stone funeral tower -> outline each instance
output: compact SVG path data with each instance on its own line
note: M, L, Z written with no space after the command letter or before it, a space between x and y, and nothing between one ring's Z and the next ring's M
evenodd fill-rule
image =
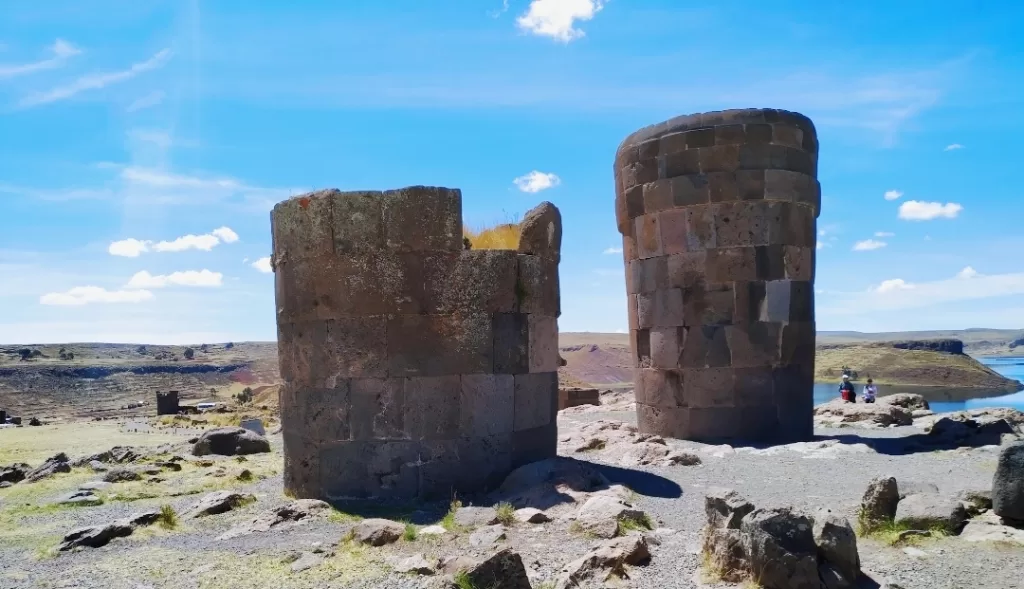
M289 199L273 208L272 223L281 388L280 401L285 460L284 487L298 498L400 500L450 497L453 492L472 492L500 482L514 467L555 455L558 351L560 212L546 202L526 215L518 251L465 249L460 190L419 186L384 192L320 191Z
M637 131L620 144L615 161L617 225L623 240L638 419L641 431L679 438L709 441L747 440L780 442L806 440L813 435L813 372L815 345L813 292L817 218L820 208L820 187L816 178L818 145L814 124L802 114L778 110L748 109L681 116Z

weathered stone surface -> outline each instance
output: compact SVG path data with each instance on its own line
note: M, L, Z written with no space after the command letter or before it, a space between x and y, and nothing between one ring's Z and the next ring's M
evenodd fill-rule
M506 538L504 527L498 524L486 526L478 529L471 533L469 539L470 545L474 547L481 548L491 547Z
M428 561L421 552L400 560L394 566L396 572L408 574L428 575L432 575L436 572L437 562Z
M90 490L77 490L59 499L57 503L68 506L93 506L100 505L104 502Z
M515 510L515 515L516 521L523 523L528 523L537 524L549 522L552 519L543 511L536 508L523 508Z
M187 512L187 517L194 518L216 515L239 508L256 500L255 496L232 491L217 491L208 494L190 508Z
M643 535L634 534L628 536L607 540L581 558L567 564L560 572L555 582L556 589L568 589L585 586L591 579L603 587L605 580L613 577L628 578L627 565L642 565L650 561L651 557L647 539Z
M898 406L911 411L920 410L930 410L930 407L926 399L921 395L909 393L899 393L877 397L876 403L892 405Z
M558 407L559 411L572 407L583 405L591 405L598 406L601 404L600 399L600 393L597 389L591 388L567 387L558 389Z
M71 469L67 455L63 453L59 453L48 459L42 464L28 472L24 478L24 482L30 483L42 480L61 473L69 473Z
M744 439L758 441L804 441L812 437L813 374L804 368L813 364L815 334L813 308L815 221L820 205L820 186L816 179L818 143L813 123L798 113L753 109L730 111L705 121L702 114L677 118L637 131L622 143L616 155L616 223L623 236L630 310L631 341L638 368L671 374L637 390L637 412L640 432L705 441ZM687 405L680 406L671 390L673 382L686 381ZM764 123L768 112L794 123ZM711 379L709 369L722 371Z
M405 529L404 525L390 520L375 518L362 520L354 526L352 530L354 540L360 543L372 546L381 546L395 542L402 537Z
M993 480L992 495L993 512L1003 518L1019 522L1024 522L1024 442L1007 446L1001 450Z
M200 456L212 454L225 455L243 455L270 452L270 445L267 439L255 432L239 427L226 427L205 431L194 445L192 451L193 455Z
M103 481L108 483L112 483L142 480L142 474L138 471L127 468L115 468L109 470L104 474Z
M940 417L927 428L930 443L941 444L999 445L1003 440L1003 435L1008 435L1012 438L1017 438L1017 432L1005 419L995 419L979 422L962 414L953 414Z
M744 518L741 524L741 532L747 536L751 571L757 572L759 584L769 589L819 589L817 553L810 519L786 509L776 509L756 510Z
M520 228L520 248L514 251L467 248L462 239L461 192L453 189L417 186L392 191L344 193L336 190L317 191L277 204L272 214L280 371L282 376L281 411L286 488L297 497L395 500L444 497L483 490L503 478L514 466L556 454L558 273L561 221L557 208L547 202L529 213Z
M27 463L16 463L4 467L0 467L0 483L17 483L25 479L28 473L32 470Z
M1024 546L1024 527L1007 525L995 514L990 512L983 514L968 521L959 535L959 539L970 542L1003 542Z
M132 527L124 523L115 522L111 524L81 528L69 532L63 539L57 550L66 551L80 547L86 547L95 548L105 546L114 538L130 536L134 531Z
M898 483L894 477L876 477L870 481L861 501L861 514L868 524L879 524L889 521L893 521L896 516L897 508L900 498Z
M266 532L275 529L292 526L313 519L318 516L324 515L330 511L330 505L322 501L305 499L301 499L257 515L250 521L235 527L219 536L219 540L229 539L254 533Z
M910 528L926 530L938 527L952 534L958 533L963 526L967 518L966 508L959 500L941 495L920 493L908 495L899 502L895 521Z
M878 426L901 425L911 425L913 421L911 412L897 405L857 403L847 403L838 399L814 407L814 418L816 423L825 424L852 423L863 422Z
M525 567L519 554L510 549L504 549L492 555L474 566L465 569L465 578L472 587L486 587L490 589L532 589Z
M321 565L325 560L322 555L309 552L305 552L297 559L292 563L290 568L292 573L298 573L315 568Z
M848 520L827 509L820 509L815 514L813 519L814 540L820 556L837 569L841 576L849 581L855 581L860 572L860 565L856 534Z

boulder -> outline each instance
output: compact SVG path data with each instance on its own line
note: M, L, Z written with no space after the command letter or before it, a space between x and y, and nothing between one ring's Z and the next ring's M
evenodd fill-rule
M738 529L743 518L755 509L754 505L748 501L734 490L723 488L710 488L707 493L705 499L705 509L708 525L713 528Z
M560 252L562 237L562 222L559 210L551 203L546 201L541 203L526 213L520 225L520 239L518 249L520 253L544 256L556 260L560 259Z
M955 499L961 502L964 506L969 517L975 516L985 511L992 509L993 502L991 490L966 490L956 494Z
M115 468L109 470L104 474L103 481L110 483L124 482L142 480L142 475L140 472L126 468Z
M436 571L436 562L432 563L425 558L423 554L418 553L397 562L394 568L396 572L408 574L433 575Z
M196 456L202 456L211 454L226 455L245 455L259 453L266 453L271 451L270 444L266 438L252 431L238 427L226 427L205 431L193 445L192 454Z
M967 512L963 504L957 499L936 494L921 494L908 495L899 502L896 517L897 524L914 529L928 530L935 528L940 528L951 534L955 534L960 531L967 519Z
M877 426L904 425L912 425L913 419L910 411L896 405L880 403L869 404L863 403L849 403L837 399L814 407L815 420L824 424L853 423L863 422Z
M463 571L464 578L469 586L474 587L493 589L532 589L525 567L519 554L510 549L503 549L471 567Z
M583 586L586 581L591 580L601 583L613 577L628 578L627 565L639 565L648 563L651 557L647 540L644 536L637 534L630 535L605 541L582 557L566 565L558 574L555 584L556 589L568 589Z
M584 532L600 538L612 538L620 532L620 521L627 520L643 525L647 522L647 515L642 511L634 508L622 501L614 497L606 495L596 495L591 497L581 506L576 515L576 525Z
M818 550L819 557L823 559L838 571L841 578L849 582L855 581L859 575L860 565L856 534L847 519L839 516L827 509L821 509L814 515L813 524L814 542Z
M187 511L188 517L193 518L198 518L212 515L216 515L239 508L256 500L255 496L247 494L224 490L226 491L218 491L208 494L195 504Z
M109 467L100 461L93 460L88 463L88 465L93 471L98 473L107 472L109 469Z
M309 499L300 499L283 506L261 513L248 522L232 529L217 538L223 540L260 532L266 532L272 529L294 525L330 511L330 505L322 501Z
M547 511L551 509L572 506L584 494L610 488L610 482L598 471L588 463L566 458L552 458L524 465L514 470L490 497L496 502L508 502L516 508L532 507Z
M71 466L69 463L67 455L62 452L48 459L44 463L27 473L23 481L29 483L45 479L59 473L67 473L71 472Z
M926 429L929 438L932 443L950 444L957 443L968 443L972 445L1000 445L1004 434L1016 435L1016 431L1009 423L1002 419L996 419L983 422L979 422L960 413L941 417Z
M6 466L0 467L0 483L9 483L14 484L23 481L31 470L28 464L22 463L16 463Z
M431 526L426 526L420 529L418 533L422 536L442 536L448 533L447 529L440 525L429 525Z
M894 405L911 411L920 410L930 410L929 404L923 396L918 394L904 393L897 393L895 394L881 396L876 398L876 403L881 404Z
M479 548L488 548L507 538L503 525L490 525L481 528L475 531L470 535L469 540L471 546Z
M817 549L814 541L813 523L810 519L787 508L758 509L743 518L740 530L746 538L750 569L757 581L767 589L819 589Z
M358 542L364 544L377 547L393 543L403 536L405 528L404 524L385 519L372 518L361 521L352 528L353 539Z
M305 552L300 555L291 565L290 569L293 574L302 572L320 566L325 560L321 554L310 552Z
M43 424L38 418L34 417L31 417L28 423L29 426L39 427L37 426L42 426Z
M515 511L515 520L522 523L530 523L537 524L551 521L551 519L544 511L534 508L523 508Z
M75 548L84 547L97 548L107 545L113 538L130 536L134 530L128 523L115 522L107 525L85 527L74 530L66 535L58 547L59 551L67 551Z
M145 452L135 448L124 446L116 446L106 451L91 455L75 459L71 464L75 467L80 467L88 465L94 462L112 464L110 463L125 464L135 462L143 458L145 454Z
M75 506L80 507L101 505L104 501L89 490L77 490L63 497L57 501L58 504L68 506Z
M995 513L986 513L968 521L958 537L963 540L970 542L998 542L1009 543L1024 546L1024 528L1006 525Z
M492 525L498 523L498 518L496 509L492 507L465 506L457 509L454 515L454 521L457 526L464 528L475 528L482 525Z
M861 516L867 525L875 525L893 521L896 516L897 508L900 498L897 480L893 477L876 477L870 481L861 501Z
M995 514L1005 519L1015 522L1024 522L1024 443L1017 443L1006 446L1001 450L993 478L992 497L992 508Z

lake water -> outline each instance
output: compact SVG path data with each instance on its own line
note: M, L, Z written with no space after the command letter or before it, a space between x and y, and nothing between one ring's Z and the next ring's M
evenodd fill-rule
M900 392L908 392L922 394L928 401L933 411L942 412L993 407L1008 407L1024 411L1024 391L1011 394L980 390L952 390L915 387L885 386L879 385L879 396ZM999 357L978 359L983 363L1007 378L1024 382L1024 357ZM838 397L838 381L833 384L815 384L814 392L815 404L823 403ZM855 383L859 399L862 394L863 382Z

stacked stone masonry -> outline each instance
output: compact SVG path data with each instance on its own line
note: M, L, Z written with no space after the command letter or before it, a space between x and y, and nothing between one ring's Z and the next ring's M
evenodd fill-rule
M272 214L280 370L284 381L280 399L285 461L285 488L297 497L329 500L447 498L454 492L475 492L497 483L516 466L556 455L559 288L557 275L562 221L555 207L546 202L526 216L520 250L464 250L460 190L419 186L384 192L318 191L277 204Z
M815 340L813 293L817 218L820 208L820 186L816 178L818 146L814 124L801 114L777 110L749 109L682 116L635 132L621 144L615 160L616 218L623 242L639 428L645 432L692 440L798 441L813 436L813 371Z

